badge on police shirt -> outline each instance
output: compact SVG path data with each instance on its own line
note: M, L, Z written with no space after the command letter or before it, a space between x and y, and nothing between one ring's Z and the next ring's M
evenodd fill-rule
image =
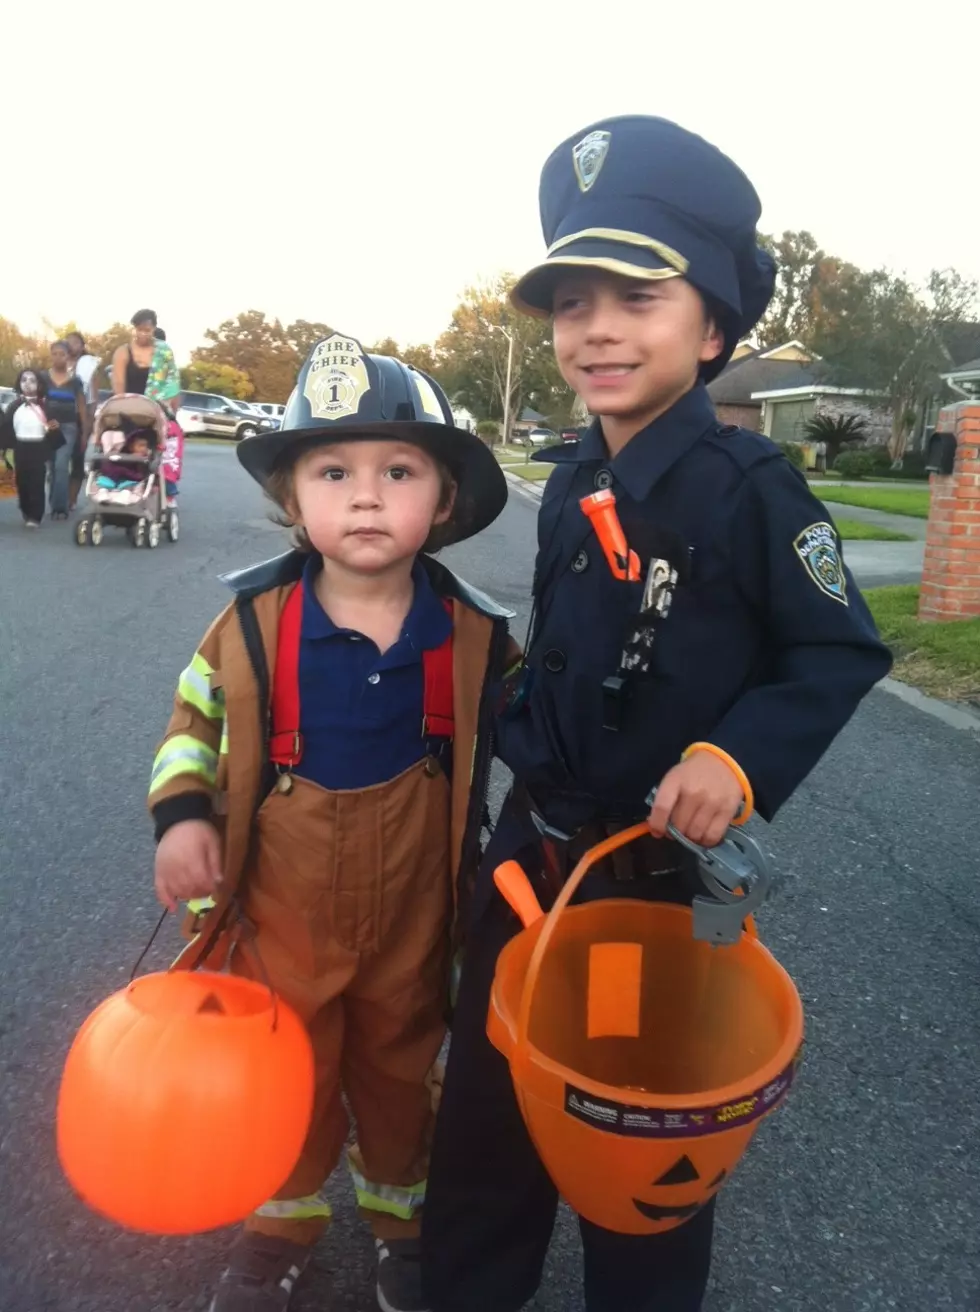
M847 606L846 579L836 531L830 523L817 522L804 529L795 539L794 547L812 581L827 595Z
M598 130L590 133L573 147L573 162L580 189L583 193L588 192L597 179L608 152L611 140L611 132L603 130Z
M357 411L362 395L370 389L362 346L355 340L336 334L319 343L310 359L304 386L304 394L310 403L312 417L335 421Z

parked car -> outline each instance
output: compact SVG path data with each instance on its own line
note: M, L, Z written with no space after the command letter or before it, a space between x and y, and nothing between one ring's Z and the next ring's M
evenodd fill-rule
M0 387L0 413L6 410L11 403L16 399L16 393L14 389L9 387Z
M545 446L559 442L558 435L552 430L541 427L537 427L529 430L523 439L524 445L537 446Z
M245 402L219 395L196 392L183 392L177 418L186 436L201 435L224 437L235 441L257 435L261 431L270 431L276 426L272 420L262 417Z
M278 420L280 424L285 413L285 405L276 403L256 402L252 403L253 408L265 416L272 419Z
M563 443L580 441L586 431L585 427L570 427L561 430L560 437Z

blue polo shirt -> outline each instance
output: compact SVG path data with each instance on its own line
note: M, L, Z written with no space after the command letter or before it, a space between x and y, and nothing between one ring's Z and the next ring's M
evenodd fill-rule
M414 597L399 640L382 655L374 641L353 630L338 628L320 605L313 588L323 560L312 555L302 576L303 606L299 664L301 734L303 738L303 757L295 773L330 790L347 790L367 787L392 779L423 757L426 745L422 735L424 681L422 652L440 646L450 634L452 621L419 561L413 568Z

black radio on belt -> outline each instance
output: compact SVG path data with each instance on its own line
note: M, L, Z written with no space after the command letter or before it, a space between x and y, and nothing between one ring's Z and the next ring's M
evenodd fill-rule
M687 578L688 554L679 536L670 531L643 522L630 535L635 548L630 554L648 562L639 610L628 627L617 671L602 681L602 722L605 729L616 732L621 728L631 684L637 677L649 676L657 628L668 618L677 584ZM616 578L623 575L613 571Z

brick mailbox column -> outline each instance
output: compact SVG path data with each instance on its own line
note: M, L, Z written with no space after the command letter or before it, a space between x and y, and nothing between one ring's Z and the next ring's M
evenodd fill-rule
M980 403L966 401L942 410L937 423L937 432L954 433L956 440L955 462L952 474L932 474L930 478L931 497L919 609L919 619L945 621L980 616Z

